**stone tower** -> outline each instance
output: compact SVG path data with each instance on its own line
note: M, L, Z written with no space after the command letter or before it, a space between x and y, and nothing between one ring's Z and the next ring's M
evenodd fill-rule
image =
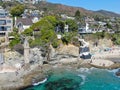
M29 48L30 50L28 41L25 37L24 46L24 60L25 64L28 64L29 62Z

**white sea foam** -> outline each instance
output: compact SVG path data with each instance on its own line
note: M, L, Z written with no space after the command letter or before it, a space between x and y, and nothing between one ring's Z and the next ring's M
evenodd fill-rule
M114 76L120 78L120 76L118 76L115 74L120 68L117 69L109 70L106 71L113 73Z
M96 70L98 68L92 67L91 66L90 70Z
M109 70L106 71L116 73L120 68L117 69Z
M80 73L84 73L91 74L91 70L92 72L93 68L88 69L90 68L82 68L75 70Z
M35 83L33 83L34 86L44 83L48 80L47 79L46 77L45 79L39 82Z
M76 71L81 72L88 72L90 70L87 68L79 68L81 69L77 69Z
M82 79L83 80L80 85L83 85L85 83L86 77L85 75L79 74L78 77L79 75Z
M54 65L53 68L57 68L58 66L59 65Z

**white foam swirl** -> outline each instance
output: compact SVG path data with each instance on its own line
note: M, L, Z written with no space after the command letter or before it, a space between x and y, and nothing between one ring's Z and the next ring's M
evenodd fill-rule
M83 85L85 83L86 77L85 75L79 74L78 77L79 75L82 79L83 80L80 85Z

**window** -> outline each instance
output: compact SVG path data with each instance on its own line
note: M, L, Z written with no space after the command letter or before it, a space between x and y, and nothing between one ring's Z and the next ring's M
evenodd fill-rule
M0 20L0 25L5 25L6 24L6 20Z
M6 31L6 27L2 26L0 27L0 31Z
M11 20L7 20L7 23L11 23Z
M7 31L10 31L11 30L11 26L7 26Z

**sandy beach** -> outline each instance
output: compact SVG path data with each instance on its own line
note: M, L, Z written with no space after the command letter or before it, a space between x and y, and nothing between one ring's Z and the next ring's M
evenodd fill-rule
M103 49L103 50L98 49L97 52L94 53L91 59L90 65L91 64L96 66L109 67L117 63L120 63L120 47L116 46L117 47L111 48L108 50L107 51Z

